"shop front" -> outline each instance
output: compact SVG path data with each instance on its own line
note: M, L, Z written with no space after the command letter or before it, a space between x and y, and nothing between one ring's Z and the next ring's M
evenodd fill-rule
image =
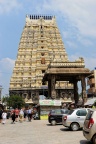
M54 109L61 108L62 104L61 106L61 100L39 100L40 110L40 120L48 119L48 115L50 111L50 110Z

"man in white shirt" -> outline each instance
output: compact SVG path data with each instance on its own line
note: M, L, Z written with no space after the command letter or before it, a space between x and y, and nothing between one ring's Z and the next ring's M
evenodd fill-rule
M7 114L5 109L2 114L2 124L5 124L6 122Z

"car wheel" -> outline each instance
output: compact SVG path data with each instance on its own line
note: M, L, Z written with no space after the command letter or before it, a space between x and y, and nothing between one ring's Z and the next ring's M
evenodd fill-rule
M76 131L80 128L79 127L78 123L72 123L71 126L71 130Z
M94 135L92 141L93 144L96 144L96 135Z
M52 120L51 123L52 126L56 125L56 121L54 120Z

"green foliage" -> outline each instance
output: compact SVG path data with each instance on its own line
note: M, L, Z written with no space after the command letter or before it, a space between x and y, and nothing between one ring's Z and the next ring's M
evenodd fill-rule
M82 98L82 93L79 93L78 96Z
M19 108L23 107L25 104L24 99L20 96L16 95L12 95L9 97L3 97L2 102L7 102L7 106L15 108L17 108L15 107Z
M3 95L2 101L3 103L7 102L8 98L9 97L4 97Z

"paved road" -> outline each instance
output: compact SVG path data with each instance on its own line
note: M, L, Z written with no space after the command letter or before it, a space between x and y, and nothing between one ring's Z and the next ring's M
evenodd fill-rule
M6 124L4 125L0 124L0 144L90 144L90 142L89 142L83 137L82 130L75 132L71 131L66 128L65 128L61 125L51 126L48 122L47 120L34 120L31 122L26 121L22 123L18 122L14 123L16 124L11 124L11 120L7 120Z

